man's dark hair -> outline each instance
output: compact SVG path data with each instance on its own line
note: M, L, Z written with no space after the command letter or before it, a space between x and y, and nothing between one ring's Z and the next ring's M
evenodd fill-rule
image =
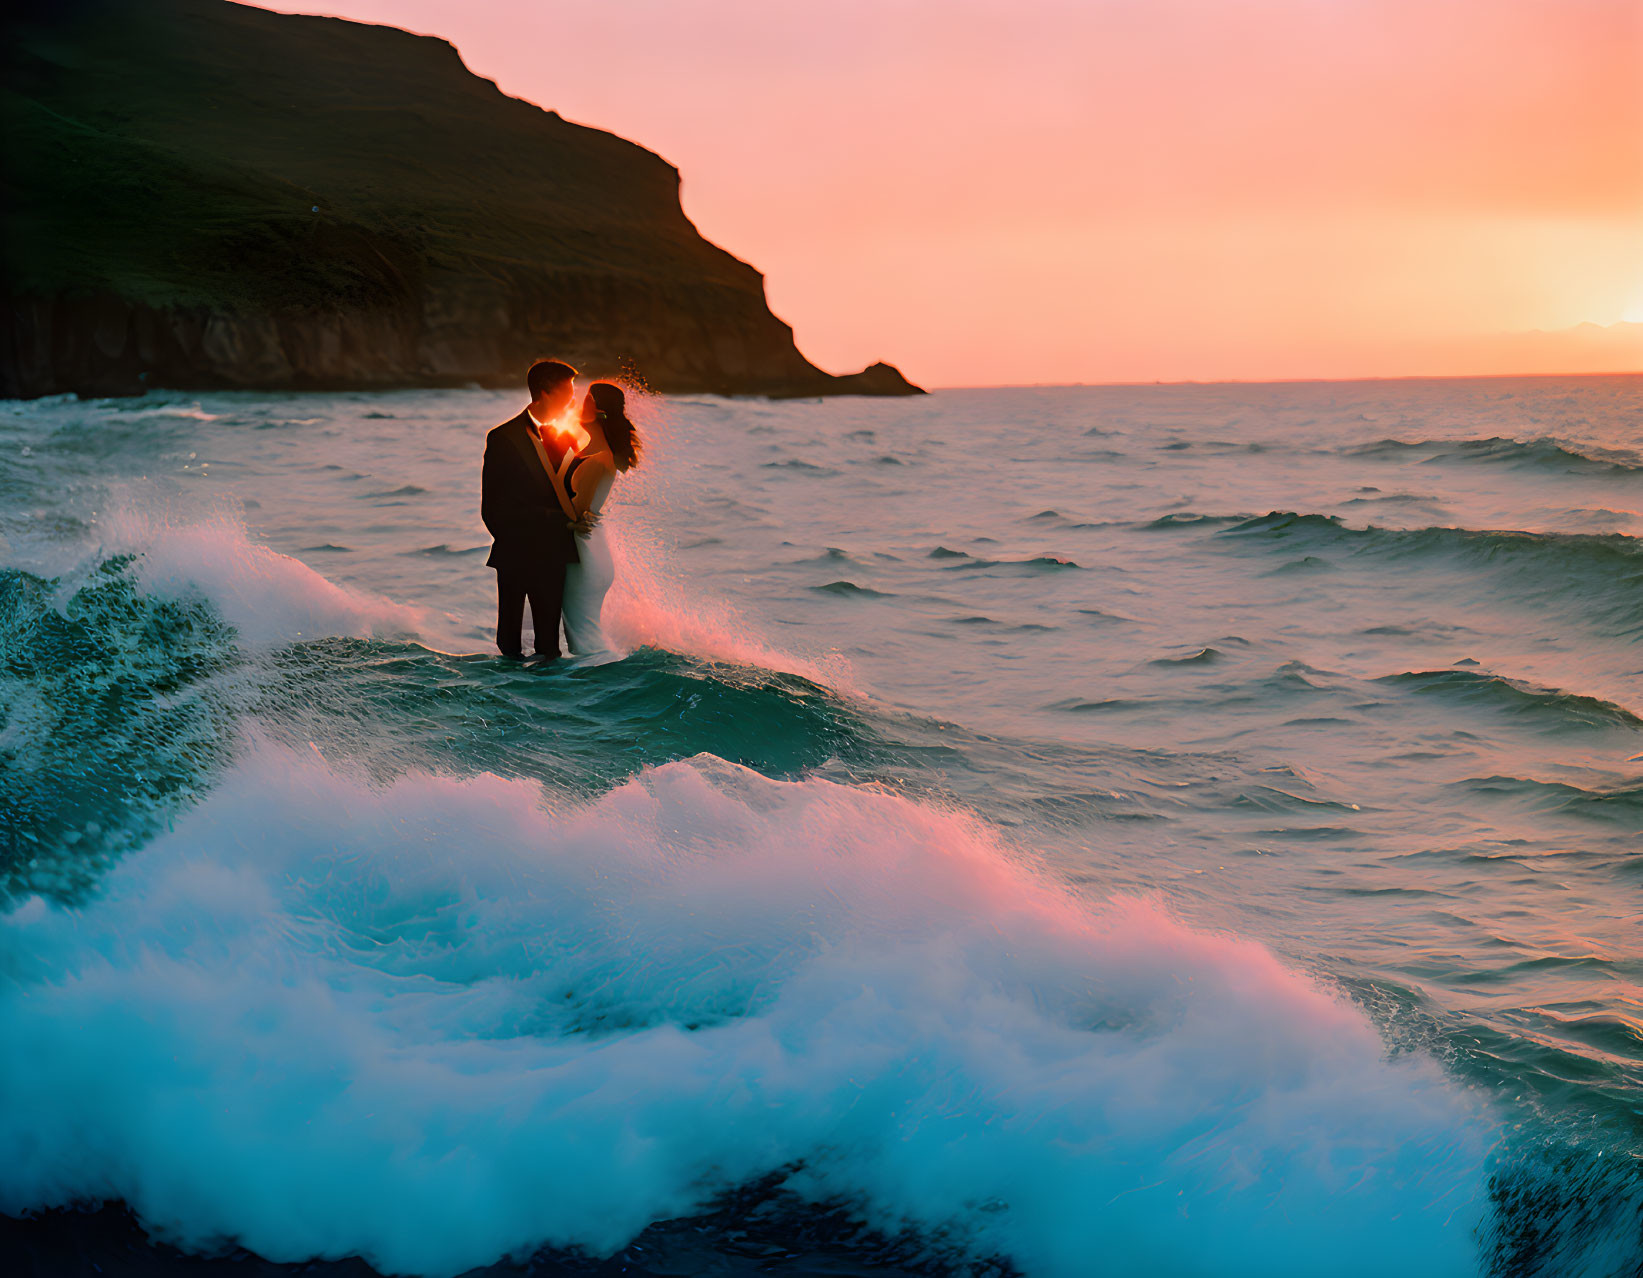
M578 371L566 363L553 360L543 360L532 364L527 375L527 387L533 400L563 383L574 379Z

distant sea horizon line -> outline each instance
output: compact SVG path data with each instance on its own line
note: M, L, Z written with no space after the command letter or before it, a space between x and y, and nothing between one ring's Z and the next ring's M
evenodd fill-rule
M1134 379L1082 381L1009 382L959 385L923 384L928 392L964 390L1061 389L1114 387L1187 386L1247 386L1311 384L1342 384L1427 381L1433 382L1570 378L1595 379L1622 377L1643 378L1643 368L1601 371L1494 373L1414 374L1365 375L1346 377L1318 377Z

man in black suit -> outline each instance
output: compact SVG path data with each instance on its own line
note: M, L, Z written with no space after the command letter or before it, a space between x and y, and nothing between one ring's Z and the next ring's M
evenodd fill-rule
M560 657L559 634L566 565L579 561L573 528L557 496L548 466L557 474L571 445L552 428L574 399L575 368L557 361L539 361L529 368L527 382L531 400L524 412L488 432L483 464L481 515L494 540L487 565L496 569L498 592L497 644L504 657L521 658L524 604L529 597L537 657Z

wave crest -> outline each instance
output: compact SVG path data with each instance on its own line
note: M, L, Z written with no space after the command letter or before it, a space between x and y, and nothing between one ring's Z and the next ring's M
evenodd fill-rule
M200 593L209 598L243 643L263 646L329 636L408 638L440 633L436 615L332 582L300 561L252 540L241 521L223 513L200 521L172 522L162 515L136 508L112 512L105 522L105 551L130 555L146 591L175 598Z
M1072 1278L1092 1269L1281 1274L1469 1273L1487 1131L1434 1063L1412 1055L1389 1060L1365 1016L1248 942L1193 931L1135 901L1096 908L1027 870L970 820L871 790L770 780L709 758L657 768L584 809L549 804L526 782L410 777L378 791L346 780L310 758L264 749L174 829L108 875L98 901L76 912L32 900L0 918L0 1089L0 1211L118 1195L167 1238L200 1247L229 1237L276 1261L359 1254L386 1271L445 1275L544 1243L611 1253L654 1220L688 1214L735 1185L774 1176L809 1202L838 1202L887 1232L911 1228L970 1255L1006 1255L1027 1274Z
M1501 463L1527 468L1575 473L1643 474L1643 456L1631 451L1573 443L1553 437L1539 437L1525 441L1500 436L1490 438L1405 441L1389 438L1347 449L1347 456L1370 457L1419 457L1425 462Z
M1617 727L1643 729L1643 717L1609 701L1482 672L1462 670L1409 671L1382 677L1379 682L1467 704L1472 704L1545 719L1556 727Z
M1357 554L1402 558L1445 559L1513 574L1529 589L1554 593L1575 590L1584 613L1617 624L1624 635L1643 629L1643 541L1621 534L1578 534L1439 527L1403 530L1373 526L1354 529L1333 515L1275 511L1243 520L1215 534L1229 541L1272 542L1289 550L1295 543L1312 548L1345 550Z
M218 682L238 665L232 634L207 602L147 595L137 587L131 556L118 556L97 565L77 580L50 579L15 569L0 569L0 805L0 892L43 892L69 899L87 891L107 864L150 837L226 755L230 719Z

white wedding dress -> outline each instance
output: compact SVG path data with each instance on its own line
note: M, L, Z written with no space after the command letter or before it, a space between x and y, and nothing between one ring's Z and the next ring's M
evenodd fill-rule
M571 655L586 664L597 664L618 659L610 647L601 624L602 602L614 581L615 567L605 530L600 523L589 534L576 536L579 562L567 565L562 610L566 643ZM614 481L615 473L606 471L588 507L594 513L600 513ZM566 472L572 470L567 457Z

